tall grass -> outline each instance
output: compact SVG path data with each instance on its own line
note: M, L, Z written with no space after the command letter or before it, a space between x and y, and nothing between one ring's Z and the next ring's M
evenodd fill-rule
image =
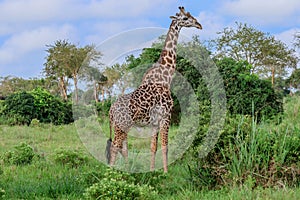
M234 139L234 142L229 144L229 153L232 157L231 161L228 166L228 170L231 172L231 176L235 179L242 178L245 173L252 174L259 174L256 172L263 170L267 170L268 165L271 159L272 143L269 136L261 130L260 130L256 122L252 117L251 123L251 127L250 132L246 133L241 129L239 127L243 124L245 119L242 115L239 124L237 131L237 133Z
M228 116L226 125L215 149L210 152L209 156L201 160L196 160L197 164L192 166L191 171L191 180L200 187L205 188L235 187L245 184L246 182L251 183L253 188L261 186L264 187L275 187L300 186L300 164L299 160L300 148L300 116L299 112L300 106L300 101L299 97L294 97L285 100L284 115L280 118L267 121L263 121L257 122L253 116L238 115L232 116Z

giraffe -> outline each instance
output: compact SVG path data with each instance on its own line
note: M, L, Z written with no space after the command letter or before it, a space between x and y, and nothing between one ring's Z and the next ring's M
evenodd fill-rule
M170 88L172 77L175 71L176 65L176 52L179 33L182 27L194 27L199 29L203 29L201 25L190 13L185 11L184 7L179 7L180 12L175 15L170 17L172 21L166 37L165 43L160 56L158 60L144 75L140 85L134 92L119 97L115 103L111 107L109 112L110 124L110 137L107 142L106 155L109 165L113 166L115 162L118 152L120 152L125 159L126 162L128 157L127 135L131 127L136 126L144 126L148 125L152 128L151 147L151 158L150 169L152 172L155 168L155 158L157 150L158 134L160 132L161 140L161 144L163 163L163 169L165 173L168 171L168 160L167 156L168 152L168 132L170 124L171 112L173 105ZM112 126L113 126L115 136L112 142Z

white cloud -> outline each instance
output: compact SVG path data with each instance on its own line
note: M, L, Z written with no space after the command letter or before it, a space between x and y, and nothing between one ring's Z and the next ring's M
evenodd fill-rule
M104 0L102 1L93 1L88 5L84 8L83 12L87 13L87 11L91 15L102 17L116 18L125 17L132 17L141 16L145 14L149 14L150 11L154 11L156 9L161 10L165 5L169 5L172 2L176 2L174 1L170 1L148 0L133 0L129 1L111 0ZM152 12L155 13L157 12Z
M24 31L18 34L13 35L8 39L4 43L0 48L0 65L7 64L23 57L33 51L38 50L44 51L43 50L46 44L50 44L54 41L59 39L74 38L73 33L75 32L72 26L68 25L64 25L60 27L53 26L51 27L40 27L36 29L32 30Z
M296 29L298 28L292 28L294 29L290 29L277 34L275 34L276 39L278 39L282 41L289 46L292 47L294 42L295 42L294 39L294 34L295 36L296 32L300 32L300 28Z
M98 45L97 49L103 53L103 64L110 65L120 58L132 53L138 51L142 50L143 48L150 47L153 42L160 36L167 33L168 29L162 28L152 27L154 28L147 27L149 28L140 28L122 32L109 38Z
M8 23L12 23L16 22L18 23L27 22L44 21L50 19L56 18L56 16L62 16L58 13L64 14L63 9L65 9L68 7L63 7L67 5L68 1L64 0L59 1L57 0L50 1L32 0L5 0L0 3L0 22Z
M124 17L124 18L140 16L152 14L157 15L161 14L163 10L168 10L171 5L177 1L173 0L168 0L164 1L156 0L132 0L128 1L110 0L103 0L99 1L95 0L88 1L82 0L78 0L74 1L70 0L54 0L50 1L42 0L5 0L0 3L0 22L18 22L16 23L25 22L47 21L52 20L68 20L85 19L93 17L112 18L119 18Z
M142 20L137 20L132 22L131 20L127 21L126 20L120 21L110 21L104 22L106 21L98 22L96 23L91 25L90 30L91 34L87 34L84 39L84 42L90 44L90 43L97 44L108 38L120 33L133 29L147 27L155 27L158 25L150 21L141 19Z
M299 22L300 4L300 0L241 0L227 0L220 8L220 12L226 15L236 16L239 17L244 18L253 22L263 24L269 24L281 26L300 23ZM298 19L295 19L297 15Z
M60 23L83 23L89 21L103 21L105 22L113 20L125 21L129 19L132 23L143 20L147 15L147 18L157 18L168 13L176 7L172 6L177 2L174 0L168 0L164 1L156 0L130 0L125 1L113 0L92 0L88 1L84 0L54 0L50 1L42 0L5 0L0 2L0 36L4 36L10 34L15 34L25 28L34 28L37 26L45 26L46 24L53 23L57 24Z

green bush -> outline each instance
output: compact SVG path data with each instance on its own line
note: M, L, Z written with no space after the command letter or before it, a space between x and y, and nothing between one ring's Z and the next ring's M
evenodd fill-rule
M57 149L54 155L54 160L56 163L64 165L72 168L76 168L82 165L87 162L87 156L84 155L76 150L59 149L58 151Z
M38 119L34 118L34 120L33 118L30 124L31 127L38 127L40 125L40 121Z
M15 125L22 125L26 124L29 125L34 118L38 120L42 123L52 123L56 125L63 124L67 124L73 122L72 110L72 106L70 102L64 102L58 98L50 94L48 91L41 88L37 88L29 92L23 92L15 93L7 97L4 102L4 106L0 104L0 123L4 124Z
M157 192L151 187L146 185L142 185L134 184L134 178L128 174L111 169L107 169L106 173L105 173L103 178L98 182L87 188L84 194L86 199L106 199L108 200L113 199L120 200L143 199L157 199Z
M4 100L0 100L0 116L4 111L5 105L5 101Z
M99 118L100 117L107 116L109 115L109 108L110 110L112 100L110 99L106 100L105 100L101 102L96 103L96 109L98 113Z
M5 197L5 190L0 187L0 199L4 199Z
M7 120L6 123L12 125L22 125L26 124L29 125L35 114L34 97L30 94L26 92L18 92L20 93L15 93L7 97L4 102L4 109L2 114L4 115Z
M46 90L41 88L37 88L33 90L29 93L34 97L34 106L36 111L34 117L40 121L38 122L45 123L52 123L56 125L61 124L67 124L71 122L73 122L72 111L72 107L71 103L67 102L64 102L60 99L56 97L51 94Z
M3 168L0 164L0 176L4 173Z
M3 159L5 163L19 165L31 164L33 160L33 159L36 154L31 146L23 142L16 146L15 146L13 150L5 152L3 156Z
M278 114L283 113L283 96L275 92L275 91L272 87L271 82L267 80L262 80L256 75L250 73L251 66L245 61L240 61L238 62L231 58L225 58L216 61L216 65L218 66L219 70L222 75L226 92L227 103L227 107L228 111L232 114L239 114L250 115L255 114L255 116L259 121L263 118L268 119L272 118Z

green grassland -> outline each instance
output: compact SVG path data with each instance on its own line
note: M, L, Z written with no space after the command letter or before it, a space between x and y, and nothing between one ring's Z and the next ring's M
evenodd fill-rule
M0 199L88 199L93 197L85 195L92 185L105 179L109 170L107 166L93 157L83 144L78 132L78 127L73 124L69 125L56 126L49 124L41 124L37 123L31 126L0 126ZM142 196L136 199L222 199L230 200L245 199L300 199L300 185L291 186L280 180L271 187L254 186L254 180L250 178L244 178L241 184L224 184L219 187L210 188L200 187L191 180L191 173L188 167L191 163L191 156L188 152L183 158L170 165L168 174L164 174L160 171L128 175L123 174L121 179L115 179L128 183L128 189L132 186L148 186L140 191L153 192L152 197ZM252 125L252 133L257 133L250 144L256 144L273 134L277 134L276 137L282 137L282 142L277 148L284 161L290 151L297 155L299 149L292 149L300 146L290 146L284 145L289 138L299 138L300 130L300 97L285 99L285 112L281 122L271 122ZM13 158L17 159L16 147L25 144L32 147L34 155L29 163L16 163L10 162ZM232 151L232 157L236 156L237 160L233 159L227 168L233 171L227 173L235 175L230 177L238 178L245 175L240 168L247 167L242 165L241 156L236 154L237 151ZM246 159L256 154L256 148L243 148L245 144L241 142L239 146L235 146ZM128 142L130 147L140 148L139 144L133 139ZM293 168L299 170L299 160L291 160ZM103 131L108 135L108 127L107 122L103 122ZM176 133L176 128L173 126L170 137ZM299 174L295 176L295 183L299 183ZM117 176L118 171L108 176ZM113 178L107 181L115 181ZM112 196L106 199L114 199ZM104 148L101 153L104 153Z

